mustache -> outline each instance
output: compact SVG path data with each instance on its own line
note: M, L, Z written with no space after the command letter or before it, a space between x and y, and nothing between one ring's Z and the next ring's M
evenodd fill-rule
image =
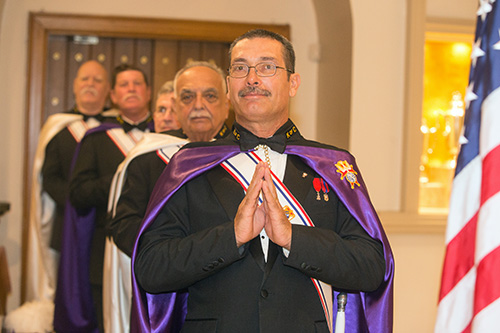
M188 119L201 118L212 118L212 115L208 112L204 110L195 110L191 112L190 111L188 118Z
M82 94L90 93L95 96L98 94L97 90L95 88L91 87L85 87L87 88L83 88L81 91Z
M129 93L124 96L123 100L127 100L128 98L133 97L137 98L142 101L142 97L139 95L135 93Z
M267 97L271 96L271 92L267 90L254 86L248 86L239 91L238 96L241 97L245 97L246 95L253 94L257 94L262 95Z

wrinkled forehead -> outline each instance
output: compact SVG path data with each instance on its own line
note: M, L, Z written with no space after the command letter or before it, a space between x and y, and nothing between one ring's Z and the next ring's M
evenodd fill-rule
M78 69L77 75L77 78L80 78L90 76L94 76L99 77L103 79L107 79L107 73L105 69L100 64L92 62L84 64Z
M159 95L156 101L156 105L160 105L161 104L165 105L166 104L170 105L172 101L173 96L174 96L173 92L167 92L169 93L164 93Z
M177 80L176 91L180 94L187 91L192 92L217 91L222 90L224 82L220 74L208 67L200 66L191 68L182 73Z

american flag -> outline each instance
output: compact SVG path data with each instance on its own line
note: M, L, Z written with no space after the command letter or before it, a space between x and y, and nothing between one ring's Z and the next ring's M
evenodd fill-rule
M475 42L472 50L469 83L465 97L466 107L464 126L464 134L461 140L461 149L458 157L450 204L450 209L446 234L446 251L444 263L435 332L500 332L500 9L496 0L480 0L477 15Z

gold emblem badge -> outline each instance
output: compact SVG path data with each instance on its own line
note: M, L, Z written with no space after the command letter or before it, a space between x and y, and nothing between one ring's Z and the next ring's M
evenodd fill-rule
M286 204L283 208L284 212L286 216L289 221L293 219L295 216L295 215L292 209L287 205Z
M344 160L345 161L338 161L335 165L337 168L337 172L341 174L341 180L345 179L350 183L351 187L351 189L355 189L354 188L355 183L356 185L360 186L360 185L357 180L357 173L353 168L348 162Z

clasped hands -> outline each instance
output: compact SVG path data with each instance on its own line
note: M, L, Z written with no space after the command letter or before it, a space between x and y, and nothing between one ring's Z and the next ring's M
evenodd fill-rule
M271 171L266 163L260 161L257 165L246 194L239 207L235 217L234 224L237 246L239 247L256 237L264 229L272 242L290 251L292 230L291 224L287 219L278 199L276 189L272 180ZM262 192L263 203L259 205L259 196Z

